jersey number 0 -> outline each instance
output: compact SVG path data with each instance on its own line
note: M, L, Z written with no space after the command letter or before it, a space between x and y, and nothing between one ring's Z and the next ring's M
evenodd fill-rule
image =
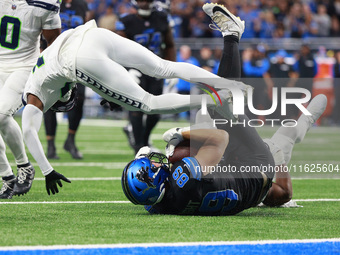
M20 32L21 26L21 21L17 18L8 16L4 16L1 18L0 33L0 44L2 47L14 50L18 47L19 43Z

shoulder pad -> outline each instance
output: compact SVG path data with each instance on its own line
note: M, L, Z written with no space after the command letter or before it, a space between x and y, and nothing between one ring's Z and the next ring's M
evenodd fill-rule
M61 0L26 0L27 4L31 6L33 6L44 9L50 11L58 12L60 8L60 6Z

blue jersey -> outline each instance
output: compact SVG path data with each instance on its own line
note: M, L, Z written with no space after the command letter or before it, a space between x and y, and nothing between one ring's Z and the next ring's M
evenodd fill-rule
M258 172L252 173L242 173L238 171L234 173L231 171L216 171L203 177L204 171L197 160L193 157L187 157L176 163L172 166L170 175L166 184L166 191L164 197L160 203L152 206L144 206L150 213L157 214L172 214L195 215L233 215L251 207L256 206L263 195L263 179L262 174ZM267 186L266 191L269 189L270 185Z

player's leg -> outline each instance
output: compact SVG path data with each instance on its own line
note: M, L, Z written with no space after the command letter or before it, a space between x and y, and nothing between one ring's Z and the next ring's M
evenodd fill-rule
M201 107L202 95L189 96L172 93L165 95L154 96L142 89L131 77L122 65L114 61L118 59L120 63L121 61L128 65L130 57L132 65L129 65L135 68L148 69L150 74L155 74L160 67L157 63L164 61L142 46L108 31L103 29L95 29L86 33L82 44L79 49L77 57L77 62L78 80L95 91L106 99L122 105L127 109L133 111L142 111L149 114L170 113L175 113L187 110L191 107L196 108ZM208 106L215 107L215 104L211 98L208 98ZM114 43L113 40L123 40L123 43ZM169 78L176 77L176 75L167 74ZM97 37L96 43L89 38ZM225 95L222 100L228 101ZM200 73L195 73L196 77L199 77ZM191 78L187 74L186 78ZM91 76L91 80L86 78ZM209 73L210 78L213 74Z
M59 159L59 157L57 154L55 145L55 141L57 126L56 112L52 111L53 110L49 110L44 113L44 121L45 131L47 143L47 158L50 159Z
M10 166L7 158L5 153L6 149L5 143L4 142L1 136L0 137L0 175L2 178L2 186L0 190L0 199L8 199L12 198L13 194L13 190L15 182L16 179Z
M302 114L299 118L295 127L293 122L290 127L285 127L289 125L287 122L287 125L280 127L270 140L275 144L280 148L281 148L284 154L285 164L289 164L292 153L293 147L296 143L300 143L304 138L307 132L310 128L323 113L327 105L327 98L324 94L319 94L313 98L307 107L307 110L313 115L309 116Z
M18 195L27 193L31 187L35 172L27 157L20 127L13 117L13 115L22 105L22 95L25 83L30 72L31 71L16 71L12 73L7 77L6 81L0 91L0 133L4 141L9 147L14 155L17 166L17 172L18 170L17 178L14 189L14 195Z
M275 160L275 164L278 166L276 170L276 179L268 193L266 199L262 202L269 206L274 206L281 205L291 200L293 191L292 188L291 178L289 173L285 167L289 163L295 143L300 143L310 128L323 113L327 104L327 97L321 94L313 98L307 108L307 110L313 115L309 116L302 114L298 120L296 126L292 123L291 127L283 126L279 128L270 140L265 140L270 148Z
M231 13L230 13L228 9L223 6L212 3L208 3L203 5L203 9L206 14L210 16L212 20L212 24L210 24L210 28L215 30L219 30L222 34L224 40L223 53L220 62L220 64L217 75L225 78L236 79L240 79L241 75L241 61L239 47L239 42L242 35L244 31L245 26L244 21L242 21Z
M85 88L86 87L81 84L77 84L77 99L76 104L72 110L68 112L69 129L67 138L64 144L64 149L69 152L74 159L83 159L83 156L76 146L75 141L75 137L83 115L83 108L85 97Z

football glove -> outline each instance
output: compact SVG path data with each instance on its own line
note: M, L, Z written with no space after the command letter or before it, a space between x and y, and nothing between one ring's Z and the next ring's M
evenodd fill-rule
M61 174L53 170L52 172L45 176L45 179L46 189L49 196L51 191L54 196L54 194L59 192L57 185L57 184L61 187L63 186L61 180L65 181L66 182L71 183L71 181Z
M104 107L105 108L109 108L111 112L112 111L113 111L121 107L121 106L115 103L109 101L105 99L103 99L100 103L100 105Z
M167 144L165 149L166 153L166 156L169 157L173 155L175 147L182 141L184 140L182 133L184 131L190 130L190 127L185 127L187 128L173 128L167 131L163 134L163 140L168 143Z
M140 148L135 157L135 159L138 159L146 156L146 157L152 152L150 147L146 146L145 146L141 148Z

